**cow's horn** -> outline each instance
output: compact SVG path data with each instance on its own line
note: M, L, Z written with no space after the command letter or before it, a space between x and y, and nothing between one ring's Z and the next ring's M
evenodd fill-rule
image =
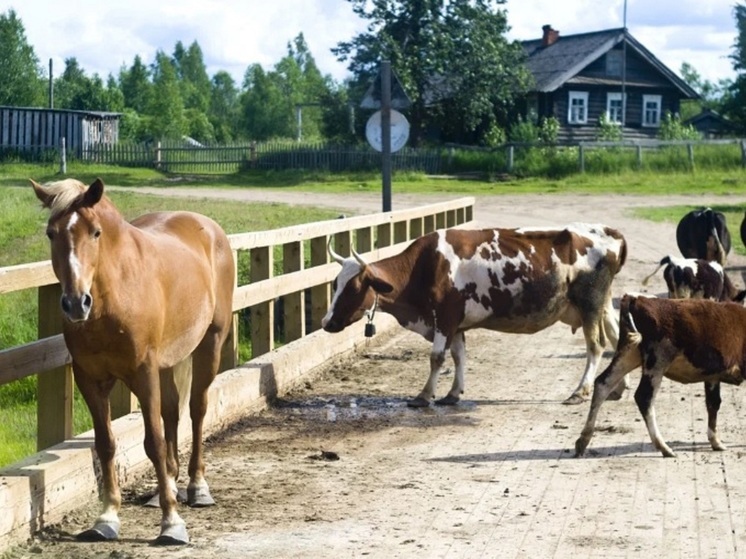
M332 258L334 260L341 265L343 265L345 260L344 258L335 252L332 248L332 237L330 236L328 241L327 248L329 254Z
M352 254L358 262L363 269L367 266L367 262L362 258L362 256L355 251L353 247L351 250Z

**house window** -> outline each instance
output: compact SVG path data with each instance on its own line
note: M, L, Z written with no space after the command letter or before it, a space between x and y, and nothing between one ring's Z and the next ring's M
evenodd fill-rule
M621 124L623 119L623 110L622 93L610 92L607 95L607 105L606 116L609 123Z
M622 63L623 59L622 56L623 54L621 50L612 50L606 53L606 75L611 76L617 77L622 75Z
M588 92L570 91L569 94L568 123L573 124L586 124L588 121Z
M660 122L662 98L661 95L643 95L643 114L642 125L646 127L656 127L660 126Z

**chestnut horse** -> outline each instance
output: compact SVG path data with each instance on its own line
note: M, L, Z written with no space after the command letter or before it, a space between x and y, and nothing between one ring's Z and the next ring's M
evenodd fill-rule
M202 215L189 212L160 212L145 214L128 223L104 193L104 184L99 178L88 187L76 180L68 179L43 185L31 181L37 198L51 211L46 230L51 246L52 265L62 291L63 336L71 356L75 381L90 410L94 427L96 451L101 463L103 482L103 510L93 527L78 534L79 540L113 540L119 536L121 495L114 462L115 448L108 395L119 378L140 401L145 431L144 448L156 471L160 506L162 510L161 531L155 544L181 544L189 542L186 524L177 512L176 487L179 471L177 435L179 404L172 368L191 354L194 360L189 404L192 426L192 451L188 469L187 503L192 506L208 506L214 503L204 476L202 429L207 403L207 391L218 370L222 348L231 330L235 264L227 236L217 223Z

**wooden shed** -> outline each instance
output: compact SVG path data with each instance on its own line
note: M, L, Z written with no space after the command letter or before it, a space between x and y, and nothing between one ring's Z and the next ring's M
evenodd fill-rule
M106 112L0 106L0 150L9 148L24 151L36 151L60 147L62 138L65 138L66 150L81 157L85 150L95 145L113 144L118 141L120 113Z

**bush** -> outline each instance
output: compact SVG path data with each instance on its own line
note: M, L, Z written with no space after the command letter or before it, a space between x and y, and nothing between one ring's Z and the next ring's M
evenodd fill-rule
M692 125L683 125L679 116L667 112L661 124L658 135L659 139L664 140L698 140L702 138L700 134Z

